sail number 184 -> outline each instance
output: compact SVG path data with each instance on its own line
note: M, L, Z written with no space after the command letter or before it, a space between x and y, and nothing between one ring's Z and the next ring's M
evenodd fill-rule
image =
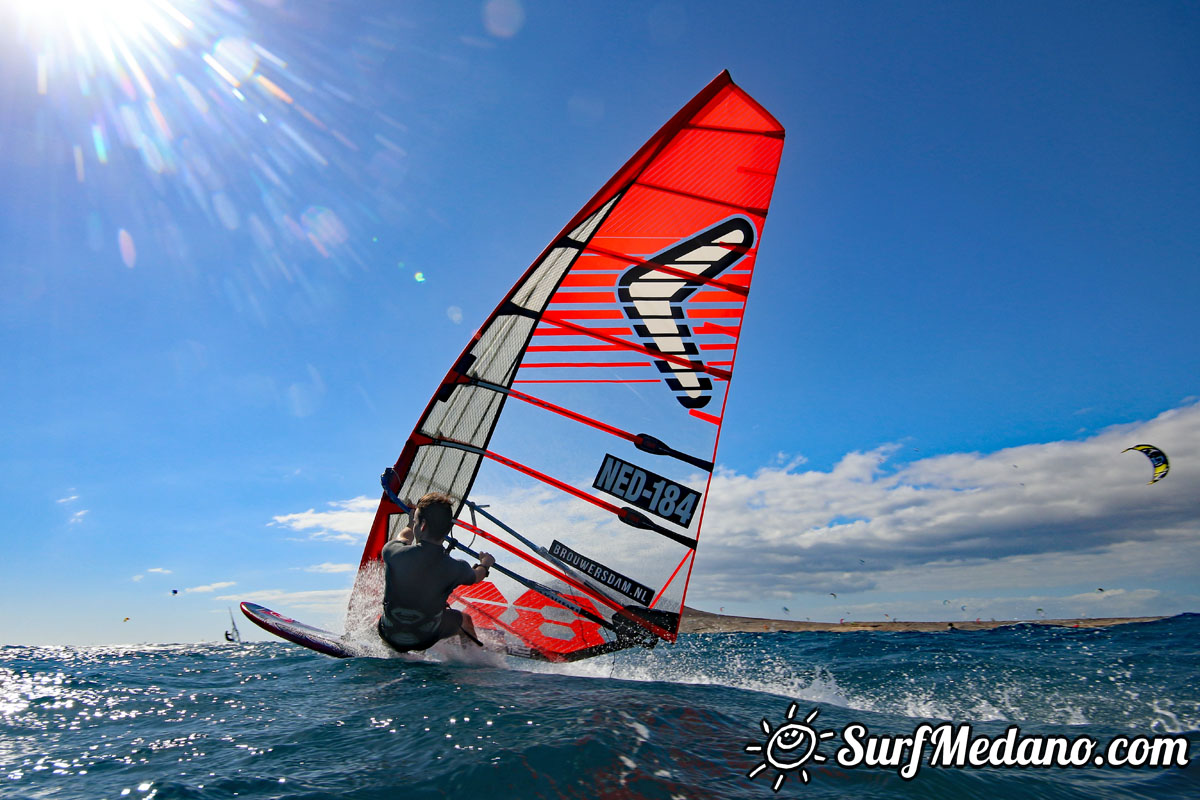
M593 483L593 487L625 501L659 517L687 528L696 509L699 493L688 487L674 482L643 468L607 454Z

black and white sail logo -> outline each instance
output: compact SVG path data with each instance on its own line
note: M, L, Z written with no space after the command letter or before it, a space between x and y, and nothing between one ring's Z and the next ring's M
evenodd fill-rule
M634 331L649 350L685 359L687 364L674 360L655 360L656 367L667 376L664 380L685 408L699 410L711 401L712 381L698 361L700 352L685 314L684 303L697 291L739 262L755 244L755 229L747 217L735 216L708 228L627 269L617 283L618 297L628 318L634 322Z

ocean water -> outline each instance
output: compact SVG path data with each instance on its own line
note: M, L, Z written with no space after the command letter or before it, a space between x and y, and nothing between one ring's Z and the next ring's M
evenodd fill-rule
M1020 626L990 631L929 633L788 633L684 635L677 643L560 667L482 657L462 660L330 659L284 642L84 648L0 647L0 798L343 798L707 798L827 797L1000 798L1200 798L1200 615L1186 615L1156 622L1097 629ZM1185 767L924 767L909 781L893 766L842 767L835 759L846 726L858 722L874 734L911 735L918 724L971 723L971 735L1001 736L1014 724L1022 735L1089 736L1105 745L1114 736L1182 737L1192 763ZM829 729L834 734L770 762L759 749L786 725L804 725L814 735Z

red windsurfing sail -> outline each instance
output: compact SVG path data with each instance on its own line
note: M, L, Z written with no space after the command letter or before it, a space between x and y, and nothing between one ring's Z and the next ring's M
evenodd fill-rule
M370 635L382 598L381 548L409 522L407 507L428 491L444 491L458 500L455 540L465 552L490 551L500 566L486 583L461 588L451 600L513 653L549 660L573 660L634 645L674 639L698 540L747 298L784 139L784 128L724 72L708 85L644 145L570 221L500 302L444 377L384 481L386 487L366 543L348 613L347 633Z

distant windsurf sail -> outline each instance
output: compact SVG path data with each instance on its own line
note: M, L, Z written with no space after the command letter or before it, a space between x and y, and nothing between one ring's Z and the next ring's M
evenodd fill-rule
M381 548L410 521L407 509L427 491L443 491L457 499L455 545L468 554L489 550L499 562L490 580L457 590L451 602L473 618L477 629L503 641L509 653L553 661L574 660L627 647L675 640L701 526L750 284L785 136L782 126L723 72L642 147L571 220L501 301L445 375L393 466L383 476L384 492L366 542L348 612L347 634L371 636L382 598Z
M231 630L225 632L225 640L232 643L241 644L242 640L231 609L228 609L229 611L231 622Z

